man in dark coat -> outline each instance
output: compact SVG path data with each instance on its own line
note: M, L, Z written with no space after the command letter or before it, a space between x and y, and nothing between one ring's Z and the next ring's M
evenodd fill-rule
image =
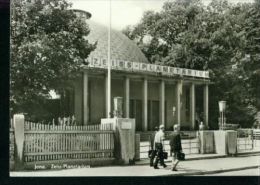
M178 157L177 159L178 153L182 152L181 138L180 135L180 126L176 124L174 126L174 130L173 134L170 135L170 145L171 151L173 155L172 162L172 166L171 170L173 171L177 171L176 167L179 162Z

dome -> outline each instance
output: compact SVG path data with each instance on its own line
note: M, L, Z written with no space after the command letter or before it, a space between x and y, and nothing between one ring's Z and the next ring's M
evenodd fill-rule
M120 60L132 62L148 63L147 59L135 43L128 38L122 33L118 31L111 29L111 60ZM97 46L95 50L90 53L89 57L92 57L107 58L108 38L108 29L107 27L94 22L89 20L85 20L89 26L90 30L89 36L88 34L87 38L90 43L95 43L97 40Z

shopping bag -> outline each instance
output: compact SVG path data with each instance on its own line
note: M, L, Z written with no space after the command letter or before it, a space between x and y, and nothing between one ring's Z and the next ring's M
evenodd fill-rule
M148 156L150 159L152 155L154 151L154 150L149 150L148 152Z
M168 153L167 152L163 152L163 159L167 159L168 157Z
M177 159L182 161L185 160L185 154L182 152L178 152L177 155Z

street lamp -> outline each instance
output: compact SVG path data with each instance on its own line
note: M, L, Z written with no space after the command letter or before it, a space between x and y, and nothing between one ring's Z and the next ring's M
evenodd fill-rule
M223 129L226 123L225 113L226 107L226 101L219 101L219 113L220 111L219 124L220 128Z

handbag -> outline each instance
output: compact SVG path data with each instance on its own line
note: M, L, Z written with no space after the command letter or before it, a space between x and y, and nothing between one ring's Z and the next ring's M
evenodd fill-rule
M163 154L162 152L163 156L163 159L168 159L168 154L165 150L164 147L165 149L164 145L164 141L162 142L163 146Z
M151 158L154 151L155 150L149 150L148 153L148 157Z
M149 143L149 148L148 153L148 157L151 158L154 152L154 150L150 148L153 148L151 147L151 143L150 141ZM150 139L149 139L151 142L151 138L150 137L152 136L149 136Z
M185 154L182 152L178 152L177 155L177 159L182 161L185 160Z
M163 159L168 159L168 153L164 151L163 152Z

